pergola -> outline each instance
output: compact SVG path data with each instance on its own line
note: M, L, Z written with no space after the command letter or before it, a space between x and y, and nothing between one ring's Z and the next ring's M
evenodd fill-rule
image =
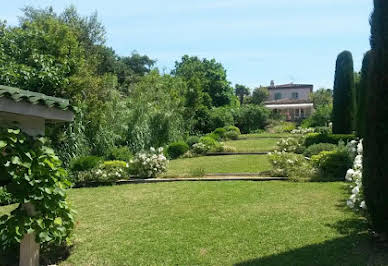
M16 88L0 85L0 127L17 127L27 134L33 136L43 136L45 133L45 124L56 122L68 122L74 119L73 109L67 100L48 96L44 94L23 90ZM35 242L35 233L25 235L20 245L20 257L19 266L39 266L39 244ZM34 207L27 203L24 207L29 213L29 215L34 216Z

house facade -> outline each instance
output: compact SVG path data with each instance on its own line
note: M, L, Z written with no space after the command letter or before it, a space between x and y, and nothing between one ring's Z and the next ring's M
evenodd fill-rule
M313 85L307 84L293 84L275 85L273 81L271 81L271 85L268 87L269 95L268 99L264 103L267 108L271 109L274 113L278 113L285 116L287 121L295 121L309 117L313 111L313 104L310 98L310 95L313 91Z

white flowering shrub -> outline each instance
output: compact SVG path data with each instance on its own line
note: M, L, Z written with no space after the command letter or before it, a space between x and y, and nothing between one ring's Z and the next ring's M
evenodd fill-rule
M206 154L210 149L211 148L207 145L201 142L194 144L191 149L192 153L200 155Z
M291 131L291 134L303 134L314 133L315 131L315 129L313 128L304 128L298 127L298 128Z
M273 167L272 171L274 175L279 176L297 178L308 178L313 175L314 171L308 160L302 155L283 151L274 151L273 153L269 153L269 160Z
M134 159L130 161L130 166L133 170L135 175L142 178L154 178L163 173L167 172L167 168L168 162L167 158L163 155L163 148L161 147L157 149L151 147L148 152L142 152L136 155Z
M348 170L345 177L346 181L353 183L350 185L351 195L347 201L347 206L352 209L359 212L365 213L367 207L365 203L363 192L362 179L362 165L363 147L362 140L358 141L360 142L355 141L349 142L347 146L352 153L353 151L355 155L354 159L353 168Z
M127 179L129 176L129 164L123 161L106 161L95 168L90 170L78 172L74 181L78 185L84 185L88 183L99 182L107 183L114 182L120 180Z
M276 144L276 149L281 151L288 152L302 153L304 149L304 139L303 137L295 138L283 138L279 141Z

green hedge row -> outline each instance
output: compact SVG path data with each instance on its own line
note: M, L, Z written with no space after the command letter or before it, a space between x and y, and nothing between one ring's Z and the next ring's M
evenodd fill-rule
M356 138L355 135L351 134L327 134L313 133L309 133L305 139L305 146L308 147L314 144L325 143L338 144L338 142L342 140L346 143Z

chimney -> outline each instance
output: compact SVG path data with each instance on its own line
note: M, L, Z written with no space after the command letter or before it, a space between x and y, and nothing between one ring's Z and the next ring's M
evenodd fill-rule
M270 85L272 87L276 86L275 85L274 80L271 80Z

